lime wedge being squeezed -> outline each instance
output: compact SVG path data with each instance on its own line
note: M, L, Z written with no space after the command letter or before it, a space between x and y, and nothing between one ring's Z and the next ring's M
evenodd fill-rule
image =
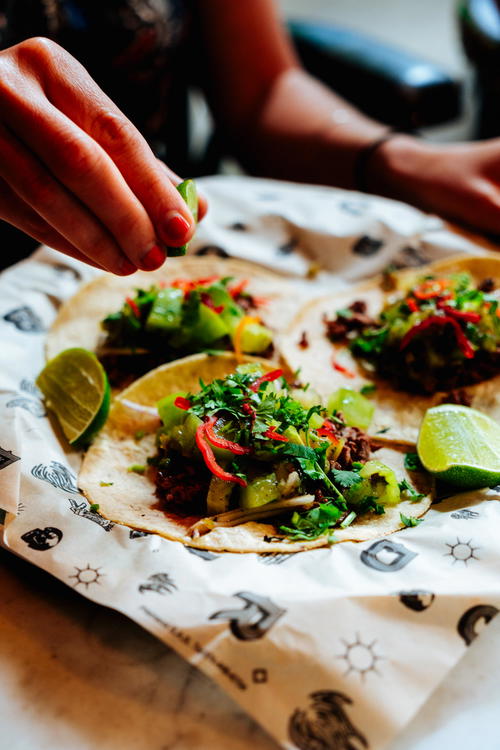
M427 410L421 426L417 445L418 455L425 468L439 479L462 489L472 489L484 487L492 487L500 483L500 425L484 414L474 409L460 405L444 404Z
M108 415L110 402L110 389L107 377L103 367L93 353L82 348L71 348L64 351L48 362L35 381L43 394L48 408L55 413L65 436L72 445L83 446L88 444L103 425Z
M196 187L194 180L188 179L180 183L176 188L186 203L193 216L196 223L198 219L198 199ZM188 243L180 247L168 247L168 257L182 256L186 254L187 248L189 243Z

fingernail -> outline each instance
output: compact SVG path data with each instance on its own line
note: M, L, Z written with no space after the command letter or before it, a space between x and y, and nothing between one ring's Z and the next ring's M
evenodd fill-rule
M120 268L119 273L122 275L129 275L135 272L137 268L133 263L126 258L124 258L120 264Z
M190 229L190 224L182 215L176 212L172 212L167 215L163 225L163 232L166 242L181 243L185 239L187 234Z
M150 271L154 270L158 268L162 265L165 260L166 255L165 254L158 245L154 245L141 259L141 267L145 270Z

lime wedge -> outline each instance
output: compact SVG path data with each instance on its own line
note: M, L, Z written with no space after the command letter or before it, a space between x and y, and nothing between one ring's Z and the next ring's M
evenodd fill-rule
M425 468L439 479L463 489L473 489L483 487L492 487L500 483L500 426L486 415L472 408L450 404L444 404L427 410L420 429L417 447L419 457Z
M81 348L71 348L64 351L48 362L37 378L36 383L44 395L48 408L54 412L68 441L73 445L83 446L88 444L103 425L107 418L110 402L110 389L105 370L93 353Z
M198 199L196 187L194 180L188 179L180 183L176 188L185 201L194 218L196 223L198 219ZM185 255L187 250L188 244L178 247L168 247L168 256L172 257Z

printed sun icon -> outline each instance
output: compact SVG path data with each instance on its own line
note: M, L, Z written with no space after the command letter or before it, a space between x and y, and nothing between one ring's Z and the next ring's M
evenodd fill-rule
M470 539L466 542L460 540L457 536L457 540L455 544L445 543L449 548L449 552L445 553L444 556L452 556L454 565L458 561L460 561L467 565L470 559L478 560L474 553L480 548L471 546L472 539Z
M356 640L350 643L343 639L341 639L345 647L345 653L337 655L337 658L344 659L346 663L346 670L343 675L347 675L351 672L357 672L364 681L366 673L373 672L380 675L377 666L378 662L387 658L375 652L376 639L369 643L362 643L359 633L356 633Z
M100 568L93 568L87 563L86 568L81 569L75 566L76 574L68 577L76 579L75 580L74 586L75 588L80 584L84 585L87 589L90 585L95 583L100 584L99 580L104 574L100 573Z

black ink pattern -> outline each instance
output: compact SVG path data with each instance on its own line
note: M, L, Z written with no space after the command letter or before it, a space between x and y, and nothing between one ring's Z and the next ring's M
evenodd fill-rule
M213 245L206 245L196 250L195 255L200 256L205 256L210 255L220 257L230 257L228 252L223 248L219 246Z
M56 461L52 461L50 465L38 464L31 469L31 474L35 477L50 484L56 488L69 492L79 494L76 482L76 477L69 469L62 464Z
M148 532L146 532L132 529L129 533L129 539L132 540L141 538L146 537L152 535Z
M349 642L344 639L340 639L344 645L345 649L343 653L336 656L346 662L346 670L343 675L347 675L352 672L358 673L360 677L363 681L366 675L370 672L380 675L377 668L378 662L383 660L387 657L382 656L376 652L375 648L376 640L366 643L361 640L359 633L356 633L356 637L353 641Z
M22 306L24 307L17 308L4 315L3 318L6 322L12 323L18 330L28 333L39 333L44 331L44 327L42 322L38 315L28 306Z
M111 531L115 524L111 521L100 516L97 512L93 511L85 501L78 503L74 498L68 498L70 509L75 515L85 518L97 524L107 532Z
M80 272L74 268L68 265L62 263L58 263L53 266L54 272L59 276L63 276L67 275L72 277L76 281L80 280L82 277Z
M230 229L234 231L247 231L248 229L247 225L241 222L236 222L229 226L229 230Z
M26 378L23 378L20 383L19 387L21 391L27 393L39 401L43 398L43 394L33 381Z
M63 536L63 532L55 527L45 527L44 529L36 528L22 535L21 539L27 544L29 548L39 551L45 551L59 544Z
M402 544L396 543L389 539L381 539L374 543L367 549L361 552L361 561L366 565L377 571L388 572L394 572L400 570L404 567L416 557L417 553L411 551Z
M267 669L263 668L254 668L252 671L252 681L256 684L264 684L268 682L268 674Z
M457 536L457 540L455 544L446 543L446 546L449 547L449 551L443 556L451 556L453 560L453 565L457 562L463 562L465 567L472 560L480 560L474 553L480 548L478 547L473 547L471 543L473 539L469 539L467 542L461 541Z
M288 730L290 739L299 750L358 750L369 747L367 739L353 724L346 713L345 706L353 703L352 699L339 691L321 690L309 695L311 702L306 710L296 709L289 720Z
M87 563L86 567L82 569L76 566L74 566L76 573L68 577L75 579L74 587L76 588L79 584L84 585L86 589L93 584L100 584L100 578L106 574L100 573L101 567L93 568Z
M23 396L19 396L6 403L6 407L11 408L21 408L29 412L34 416L38 418L45 417L47 413L43 403L28 398Z
M284 255L288 255L292 253L299 244L297 238L291 238L290 240L284 243L277 248L279 254Z
M210 620L229 620L231 632L239 639L246 641L255 640L263 637L281 616L285 614L286 610L276 605L267 597L249 592L240 592L234 595L245 601L244 609L231 609L219 611L210 616Z
M474 606L467 610L461 617L457 625L458 632L468 646L478 636L477 625L481 622L483 626L489 623L497 614L499 610L496 606L492 605L483 604Z
M349 199L351 200L345 200L340 203L339 207L343 212L357 217L366 214L370 204L366 201Z
M158 574L153 574L148 577L147 582L138 586L138 590L142 594L149 591L163 595L167 593L171 593L178 588L177 587L172 578L166 573L156 573Z
M269 553L259 553L258 557L259 561L266 565L279 565L285 563L298 553Z
M220 556L208 550L205 550L187 546L184 548L190 553L206 561L212 561L218 558Z
M460 509L460 510L454 512L451 514L451 518L464 520L476 519L480 517L480 515L478 512L467 509Z
M368 235L364 235L355 242L352 248L352 252L358 255L366 257L371 256L378 252L383 245L383 241L369 236Z
M412 610L418 612L422 612L431 606L435 598L435 594L425 590L415 589L416 590L403 591L399 593L399 598L402 604Z
M5 450L0 447L0 471L15 462L21 459L17 456L10 451Z

